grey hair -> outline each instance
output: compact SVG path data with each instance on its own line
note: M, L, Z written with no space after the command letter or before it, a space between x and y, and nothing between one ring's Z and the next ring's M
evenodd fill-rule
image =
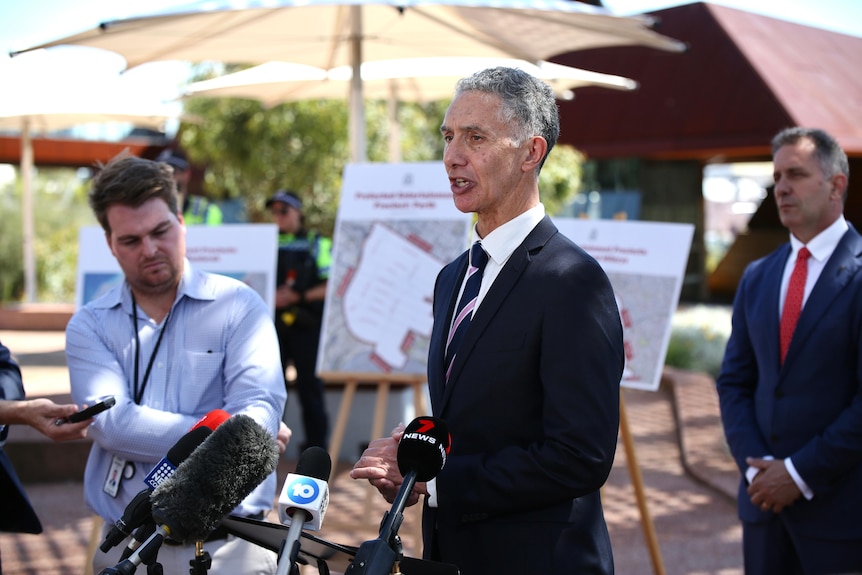
M500 120L512 127L514 137L519 145L523 143L529 138L536 135L543 137L548 144L548 148L536 171L537 176L548 155L558 140L560 129L559 112L553 91L549 85L526 72L516 68L496 67L483 70L458 81L455 90L455 98L465 92L476 91L497 95L501 100Z
M780 131L772 140L772 151L773 157L783 145L793 145L802 139L810 139L815 146L815 155L823 173L828 178L840 173L845 175L849 179L849 166L846 154L834 138L826 132L820 129L800 127L790 127Z

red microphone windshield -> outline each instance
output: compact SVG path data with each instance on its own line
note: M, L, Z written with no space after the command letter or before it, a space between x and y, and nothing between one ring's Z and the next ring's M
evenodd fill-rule
M194 426L189 430L193 430L202 427L206 427L212 430L214 430L225 421L231 417L229 413L220 409L216 409L209 412L196 422Z

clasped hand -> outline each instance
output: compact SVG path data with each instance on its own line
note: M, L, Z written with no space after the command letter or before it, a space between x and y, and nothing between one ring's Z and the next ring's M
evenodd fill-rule
M788 471L783 460L779 459L768 460L750 457L745 462L750 466L760 470L751 482L747 490L752 504L764 511L780 512L794 502L801 496L801 492Z

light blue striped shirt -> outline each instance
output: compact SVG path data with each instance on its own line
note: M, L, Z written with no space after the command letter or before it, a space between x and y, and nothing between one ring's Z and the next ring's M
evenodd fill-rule
M85 470L85 500L92 510L111 524L121 517L128 502L146 486L143 480L150 470L201 417L213 409L222 409L233 415L243 412L276 436L287 399L276 333L270 311L260 296L243 282L225 276L193 270L187 259L177 296L167 320L158 326L138 307L138 334L141 346L139 376L142 380L161 329L167 329L155 356L140 406L134 402L135 340L131 293L126 281L76 312L66 328L66 351L73 401L92 405L100 396L115 395L116 406L96 416L88 435L94 441ZM270 509L277 491L276 476L274 472L241 503L234 513L246 515ZM103 490L115 456L127 460L126 475L115 498Z

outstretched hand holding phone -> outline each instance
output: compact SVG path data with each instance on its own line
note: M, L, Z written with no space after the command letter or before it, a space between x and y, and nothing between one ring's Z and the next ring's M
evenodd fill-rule
M107 396L99 402L91 406L74 413L66 417L57 419L54 424L58 426L69 423L76 423L87 420L100 413L108 409L114 405L116 401L114 396Z
M88 419L78 423L57 424L57 420L66 420L71 414L76 413L77 408L76 404L58 404L47 398L37 398L21 400L0 400L0 424L17 425L17 424L28 425L54 441L65 441L85 438L91 421Z

